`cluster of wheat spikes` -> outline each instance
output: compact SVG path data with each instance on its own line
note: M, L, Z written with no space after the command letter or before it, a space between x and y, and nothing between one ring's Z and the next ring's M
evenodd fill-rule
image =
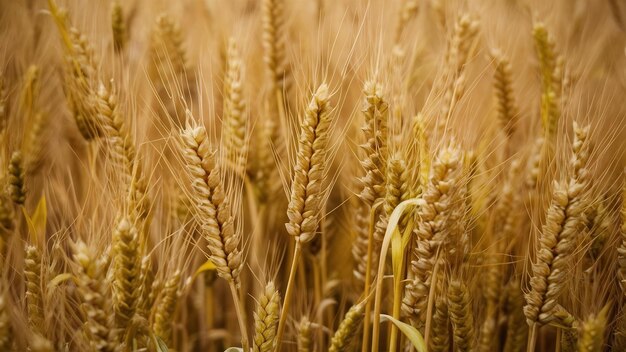
M155 351L261 352L492 351L626 351L626 59L626 4L617 0L312 0L183 0L0 0L0 351Z

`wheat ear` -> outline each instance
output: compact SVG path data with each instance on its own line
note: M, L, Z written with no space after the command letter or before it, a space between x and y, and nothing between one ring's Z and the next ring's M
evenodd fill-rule
M257 309L254 315L255 325L255 333L253 347L253 352L273 352L276 342L275 338L279 312L280 296L273 282L269 281L265 287L263 292L259 298L258 301Z
M382 85L373 80L365 83L363 91L365 96L363 114L365 121L361 130L365 140L361 146L364 156L360 161L364 174L359 181L361 189L359 196L362 202L358 210L357 219L360 225L357 230L357 236L352 248L352 253L356 264L353 272L356 279L366 287L364 291L369 291L369 283L366 279L369 274L370 280L377 265L376 260L380 245L379 240L369 244L370 214L371 207L374 203L385 196L385 172L387 160L388 128L388 105L384 98ZM371 254L367 252L370 245L372 246ZM369 266L369 273L367 272Z
M22 154L20 150L13 152L9 163L8 172L8 192L13 202L17 205L23 205L26 199L25 173Z
M181 279L181 275L180 271L176 271L165 283L161 295L160 302L158 303L154 317L153 332L164 341L167 346L170 346L172 342L172 323L179 295L179 286Z
M224 112L222 132L227 160L237 175L243 175L248 151L248 146L246 108L243 93L243 65L236 42L234 38L230 38L228 42L227 59L227 66L224 81Z
M13 330L9 310L9 306L7 300L7 295L2 286L0 293L0 350L9 351L13 342Z
M83 326L83 330L88 338L90 344L95 351L100 351L104 352L113 351L113 347L109 341L109 334L111 329L109 321L110 312L109 311L108 290L106 282L106 266L107 262L106 258L100 259L96 259L95 255L87 246L84 242L80 241L74 246L74 261L78 267L77 274L78 292L81 302L81 306L87 318L87 322Z
M297 352L309 352L313 351L312 346L313 348L312 331L312 324L306 316L302 317L297 326L297 333L298 331L297 340Z
M248 337L244 314L242 310L239 298L240 274L243 264L242 255L240 248L241 234L235 230L235 226L231 208L225 192L219 168L215 159L216 152L210 148L208 136L204 127L196 126L187 126L180 134L180 147L193 188L192 198L197 214L196 218L208 243L211 261L216 265L219 276L225 279L229 284L238 319L242 337L242 344L245 351L248 347Z
M234 220L231 213L230 204L226 198L221 178L221 173L216 160L216 152L211 147L205 128L198 126L189 126L180 132L181 149L193 189L191 197L197 213L197 220L200 225L207 240L211 259L216 266L219 276L239 287L239 276L242 266L242 258L239 246L241 239L240 234L235 231Z
M418 242L412 253L412 260L410 268L413 278L405 287L402 311L411 321L416 326L422 327L426 320L426 310L432 279L432 273L437 259L437 255L445 241L449 240L452 235L450 224L452 208L454 204L462 169L459 150L449 148L441 151L433 164L429 182L421 196L425 203L418 208L416 216Z
M506 135L510 137L514 134L519 115L519 111L513 91L512 81L511 64L507 58L500 50L494 49L491 54L494 66L494 89L497 102L497 107L498 119Z
M581 324L578 342L578 352L585 352L602 351L604 342L607 323L607 314L608 306L597 315L592 315L589 317Z
M162 14L157 17L155 27L151 37L151 52L153 64L156 65L150 73L151 79L155 82L159 82L170 77L167 73L178 75L184 73L187 68L187 55L183 45L183 37L179 25L167 15Z
M448 300L450 319L453 326L453 338L455 351L473 351L476 345L472 307L467 286L462 282L458 280L451 280L448 287Z
M120 217L113 232L112 243L113 277L112 281L113 295L113 304L115 328L113 335L116 341L121 344L127 337L126 335L129 330L131 322L136 312L139 299L140 284L140 272L139 237L137 226L132 218L125 215Z
M114 49L117 53L122 52L126 44L127 40L127 32L123 10L119 1L115 0L111 6L111 26L113 35L113 39Z
M283 12L284 8L284 0L264 0L262 5L263 39L263 57L271 84L272 91L277 91L281 92L285 89L286 65L285 49L286 37L285 33Z
M295 245L290 271L277 333L277 352L279 352L282 338L288 314L291 296L302 244L312 240L316 232L325 194L323 187L323 182L325 178L328 148L328 141L332 124L331 117L330 95L326 84L322 84L314 94L310 103L306 109L300 125L300 132L290 192L290 199L287 211L289 222L285 224L288 234L294 237Z
M14 210L11 199L7 192L0 189L0 241L2 242L0 245L1 248L0 253L5 254L6 244L14 230L15 226L14 222L15 220L14 214Z
M450 320L447 301L444 295L436 298L434 305L434 311L432 323L432 333L429 342L429 351L436 352L444 352L449 351L450 345L449 324Z
M28 322L30 327L35 334L43 334L45 321L44 322L43 299L43 295L41 275L42 264L41 261L41 254L38 248L32 245L27 245L25 251L24 273L26 288L26 293L25 295L27 304Z
M544 24L542 23L536 23L533 28L533 35L536 51L539 58L541 69L542 90L541 103L541 115L545 138L551 143L556 135L556 130L560 114L559 107L560 87L561 79L558 77L556 68L557 58L554 41L550 37Z
M358 328L363 316L364 303L359 303L352 306L345 316L343 321L340 324L332 338L330 343L329 352L340 352L349 351L350 345L354 337L359 332Z

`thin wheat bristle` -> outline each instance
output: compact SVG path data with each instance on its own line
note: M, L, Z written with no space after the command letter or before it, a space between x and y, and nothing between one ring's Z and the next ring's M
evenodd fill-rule
M622 287L622 289L626 288L626 168L623 173L621 201L620 212L620 227L619 232L620 238L619 245L617 249L617 253L618 271L619 277Z
M269 352L273 351L276 342L275 340L276 330L278 322L280 299L280 295L272 281L269 281L266 285L261 295L258 299L257 309L254 314L255 328L255 332L253 348L253 352Z

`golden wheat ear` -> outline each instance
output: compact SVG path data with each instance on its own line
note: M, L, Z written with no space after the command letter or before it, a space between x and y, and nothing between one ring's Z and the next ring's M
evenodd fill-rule
M110 320L110 297L108 287L108 281L106 275L108 260L105 254L104 259L97 258L93 250L89 248L85 242L79 241L74 246L74 261L77 265L77 289L83 311L85 311L86 321L83 326L83 330L88 339L88 344L98 351L112 351L113 347L109 340L109 335L111 331Z
M255 332L253 344L253 352L270 352L274 350L276 342L275 338L279 315L280 295L273 282L269 281L266 285L258 300L257 308L254 314L255 326Z
M354 337L357 333L363 316L364 305L363 303L354 304L347 313L332 337L328 352L342 352L350 350L350 346Z
M220 169L216 157L217 152L211 148L208 136L204 127L196 126L189 126L180 132L180 151L183 157L187 173L192 183L193 190L191 196L196 212L196 219L208 244L210 259L216 267L219 276L228 282L237 314L244 349L248 349L248 337L245 314L241 306L239 290L241 283L240 273L243 266L243 259L241 247L241 233L236 229L231 207L225 191Z
M117 0L113 0L111 7L111 27L113 35L113 43L115 52L119 53L123 51L127 43L128 37L123 10L119 1Z

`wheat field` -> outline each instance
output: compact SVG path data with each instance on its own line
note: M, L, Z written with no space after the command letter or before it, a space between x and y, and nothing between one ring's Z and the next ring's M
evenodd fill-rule
M618 0L182 0L0 0L0 351L125 351L294 352L626 351L626 103L626 3Z

